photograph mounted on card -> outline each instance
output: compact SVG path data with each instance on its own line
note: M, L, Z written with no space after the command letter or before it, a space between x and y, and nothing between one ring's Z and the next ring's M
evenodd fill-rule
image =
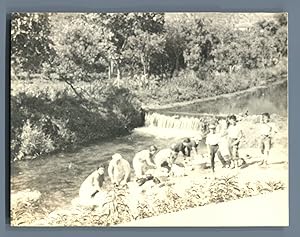
M50 13L11 13L10 102L11 119L10 136L10 222L12 226L39 226L148 227L200 227L289 226L288 179L288 96L287 13L228 13L222 12L169 13L142 12L122 13Z

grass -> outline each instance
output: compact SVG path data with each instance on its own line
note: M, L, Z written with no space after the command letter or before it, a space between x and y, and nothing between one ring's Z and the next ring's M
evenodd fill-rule
M242 182L235 176L224 176L214 179L208 179L204 182L199 183L194 180L190 180L189 184L182 187L180 192L172 183L165 183L163 187L156 186L150 187L140 196L135 196L134 200L129 196L130 190L122 188L115 188L110 191L106 203L103 208L72 206L62 209L57 210L51 213L44 212L44 215L28 211L28 205L19 205L23 202L27 203L24 198L17 202L13 202L12 209L12 225L17 226L26 226L31 225L40 226L109 226L127 222L136 219L141 219L162 214L175 212L199 206L239 199L245 197L249 197L277 190L282 190L286 188L284 184L280 181L257 182ZM31 200L30 206L34 206L38 201L38 200Z

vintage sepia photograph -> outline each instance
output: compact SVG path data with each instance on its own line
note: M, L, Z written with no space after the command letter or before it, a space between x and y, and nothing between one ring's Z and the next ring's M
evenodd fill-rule
M11 13L10 63L10 225L35 227L78 226L89 227L224 227L259 226L289 226L288 92L288 14L284 12L271 13L184 12L68 13L17 13Z

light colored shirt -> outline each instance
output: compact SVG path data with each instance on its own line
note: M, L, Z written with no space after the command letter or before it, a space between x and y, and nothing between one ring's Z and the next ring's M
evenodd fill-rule
M271 123L262 123L260 126L260 134L266 136L271 136L275 133L277 132L277 128L276 128L275 124Z
M209 145L215 145L219 144L220 140L220 135L216 133L217 134L210 133L208 134L207 135L206 140L206 144Z
M238 125L232 126L234 125L229 125L229 126L227 130L228 134L228 138L237 139L239 138L241 134L241 130L239 126Z
M161 150L155 155L154 160L154 162L158 168L162 163L166 162L170 163L172 159L173 152L170 148L166 148Z
M220 134L220 136L226 136L227 134L227 121L223 119L221 120L220 120L217 126L216 131L216 132Z
M109 176L113 182L119 183L120 182L123 180L128 178L130 174L130 169L131 171L130 165L128 161L122 158L123 159L112 159L109 164L108 168L108 172Z
M138 164L138 163L142 164L146 164L150 166L154 166L155 165L152 160L152 155L150 154L150 150L143 150L137 153L136 154L133 159L133 164Z
M99 174L97 170L96 170L86 178L82 184L81 184L79 192L79 196L82 198L91 198L91 195L95 193L96 191L100 191L103 184L104 178L104 176Z
M143 150L137 153L136 154L134 158L134 160L137 160L141 162L146 162L150 157L150 151L148 150Z

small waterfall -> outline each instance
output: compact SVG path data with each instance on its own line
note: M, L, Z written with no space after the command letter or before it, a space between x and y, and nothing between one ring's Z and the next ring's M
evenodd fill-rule
M145 116L145 126L148 127L169 128L179 129L186 130L201 131L201 132L205 131L206 125L207 124L203 119L194 117L182 116L177 115L169 116L163 114L155 113L147 113Z

